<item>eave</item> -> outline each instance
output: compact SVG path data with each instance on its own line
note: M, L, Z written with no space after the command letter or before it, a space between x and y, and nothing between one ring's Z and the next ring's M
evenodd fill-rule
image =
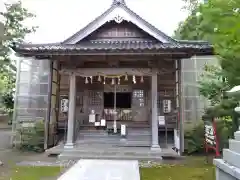
M162 43L157 43L141 41L135 42L129 41L131 42L123 42L116 41L112 42L90 42L79 44L74 45L58 44L21 44L12 48L21 55L33 56L40 55L109 55L113 55L130 54L134 55L149 54L184 54L199 55L197 54L206 55L213 55L213 48L211 45L204 43L180 43L176 44Z

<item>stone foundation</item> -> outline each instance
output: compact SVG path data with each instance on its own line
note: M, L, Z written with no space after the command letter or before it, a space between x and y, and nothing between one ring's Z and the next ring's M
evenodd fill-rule
M223 159L216 159L215 158L214 163L216 167L216 180L240 180L240 131L236 131L238 132L235 132L235 139L233 140L229 140L229 149L224 149L223 152Z

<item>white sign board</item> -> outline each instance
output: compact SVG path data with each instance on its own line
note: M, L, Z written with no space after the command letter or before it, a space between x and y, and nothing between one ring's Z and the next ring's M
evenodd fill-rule
M21 124L23 128L34 127L36 125L32 122L24 122Z
M176 149L180 150L180 140L179 133L177 129L174 129L174 145Z
M95 122L95 124L94 122L95 126L100 126L100 122Z
M126 136L126 125L125 124L121 124L121 136Z
M106 120L105 119L101 119L101 126L105 127L106 125Z
M165 116L158 116L158 120L159 126L164 126L165 124Z
M94 123L96 118L95 115L96 114L90 114L89 117L89 121L90 123Z
M68 99L62 99L61 102L61 112L68 112Z
M211 145L215 145L216 143L214 133L214 129L212 125L205 125L205 139L206 143L207 143Z

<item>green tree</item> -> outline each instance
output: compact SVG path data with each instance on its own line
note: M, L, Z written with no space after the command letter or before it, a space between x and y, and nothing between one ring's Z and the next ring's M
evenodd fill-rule
M21 1L10 4L6 3L4 11L0 12L0 14L4 19L4 27L3 38L0 44L0 65L1 93L1 99L6 109L11 111L13 107L13 90L15 85L15 81L16 67L15 62L11 58L13 54L12 47L17 43L23 42L24 38L27 34L35 31L36 27L29 27L24 24L24 22L26 19L34 17L33 13L29 13L27 9L23 7Z
M199 0L183 0L184 4L183 9L188 10L186 11L192 12L195 8L196 10L196 8L199 4Z
M5 11L0 13L4 18L5 22L4 23L4 34L3 41L1 41L0 48L1 46L0 53L0 71L3 72L7 71L8 73L12 71L10 70L16 71L16 68L10 57L12 54L12 48L16 42L17 43L23 42L24 38L27 34L35 31L36 27L29 27L24 24L24 22L26 19L34 17L34 15L33 14L28 12L28 10L23 7L21 1L17 2L12 4L9 4L5 3Z
M195 8L191 10L189 17L183 22L179 26L175 32L175 34L179 39L198 40L207 40L214 45L215 52L219 56L221 69L221 73L225 78L228 82L229 86L231 87L235 85L240 84L240 60L239 62L240 54L240 22L240 7L240 0L209 0L208 3L202 4L194 5ZM203 84L206 85L206 83Z
M225 76L224 75L222 72L222 71L221 67L214 65L206 65L204 68L204 72L201 76L199 82L199 89L201 94L209 100L211 106L213 106L220 103L223 98L224 94L224 92L230 88Z
M208 0L208 2L204 4L193 4L189 17L183 22L180 25L175 32L175 36L179 39L198 40L206 40L213 44L215 52L218 55L220 68L212 68L206 67L204 74L199 83L200 85L200 93L210 100L212 107L206 110L210 114L214 113L215 116L234 115L233 109L236 105L236 100L225 96L223 92L240 83L240 30L240 0Z

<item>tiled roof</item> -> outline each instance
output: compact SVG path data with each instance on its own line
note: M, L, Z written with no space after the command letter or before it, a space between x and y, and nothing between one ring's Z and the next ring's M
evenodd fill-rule
M161 43L152 41L136 40L129 40L127 41L94 41L82 42L78 44L60 44L62 43L56 44L21 44L15 47L14 50L18 52L24 52L22 53L33 52L80 52L99 51L126 50L140 51L143 50L161 50L165 51L170 50L170 51L179 50L187 50L198 51L211 50L212 46L207 43L203 42L199 43L188 43L183 41L183 42L179 41L179 42L174 44L166 43Z

